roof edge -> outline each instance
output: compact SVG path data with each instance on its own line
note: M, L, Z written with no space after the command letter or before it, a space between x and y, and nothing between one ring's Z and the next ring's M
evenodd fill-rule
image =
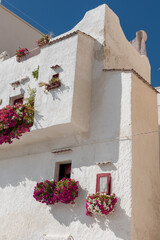
M57 42L61 41L68 38L80 33L80 34L84 34L84 35L89 37L94 40L96 39L91 36L79 30L76 30L76 31L69 33L63 36L58 38L58 35L57 37L52 39L51 41L50 39L49 45L50 45Z
M111 71L116 71L131 72L135 74L135 75L139 77L139 79L145 83L147 85L153 90L157 93L160 93L149 83L138 73L132 68L130 69L125 69L121 68L123 69L103 69L104 72Z

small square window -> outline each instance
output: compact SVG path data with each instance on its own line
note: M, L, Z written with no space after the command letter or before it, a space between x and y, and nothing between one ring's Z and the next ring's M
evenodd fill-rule
M70 178L71 176L71 162L65 162L61 163L56 163L55 170L55 179L56 181L60 181L62 178Z
M59 180L61 180L63 178L70 178L71 174L71 163L67 163L69 164L60 164L59 169Z
M59 73L55 74L51 77L55 78L59 78Z
M23 97L19 98L18 98L14 100L14 106L16 104L23 103Z
M23 103L24 95L25 94L21 94L16 96L10 97L9 105L11 106L19 103Z
M97 174L96 185L96 192L107 193L109 195L111 192L111 174L109 173L100 173L102 174Z

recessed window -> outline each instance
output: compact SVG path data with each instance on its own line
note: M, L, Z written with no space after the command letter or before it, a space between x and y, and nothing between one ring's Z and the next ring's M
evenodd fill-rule
M58 181L62 179L63 178L70 178L71 176L71 162L62 162L64 163L59 162L61 163L56 163L55 170L55 180Z
M59 73L55 74L51 77L55 78L59 78Z
M107 193L109 195L111 192L111 174L109 173L100 173L102 174L97 174L96 185L96 192Z
M14 102L14 106L16 104L23 103L23 97L21 98L15 99Z
M70 178L71 174L71 163L67 163L69 164L60 164L59 169L59 180L61 180L63 178Z
M9 104L10 106L13 105L21 103L23 103L24 95L25 94L21 94L16 96L10 97L10 100Z

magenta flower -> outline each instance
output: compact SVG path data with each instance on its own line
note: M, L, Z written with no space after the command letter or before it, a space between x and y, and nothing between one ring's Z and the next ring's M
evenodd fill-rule
M98 193L89 195L88 196L86 200L86 215L88 216L92 216L93 214L106 215L107 215L114 210L114 207L117 201L117 197L116 199L115 194L108 195L105 193Z
M30 127L33 125L34 111L34 107L27 104L23 104L19 103L19 104L3 107L5 108L0 109L0 144L7 143L11 144L12 143L14 138L19 139L25 132L29 132L30 131Z
M73 204L75 199L78 195L78 182L73 179L67 179L65 178L56 183L55 181L49 181L47 180L43 182L37 183L36 187L35 187L33 196L36 200L40 202L45 203L48 205L53 205L58 202L69 204L69 203Z

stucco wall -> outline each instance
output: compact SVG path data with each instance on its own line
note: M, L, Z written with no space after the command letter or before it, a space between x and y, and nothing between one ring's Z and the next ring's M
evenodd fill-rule
M159 240L160 204L160 191L159 193L160 185L159 160L159 150L158 127L158 119L157 100L157 96L156 92L142 81L133 73L132 80L132 139L133 164L132 177L132 193L133 197L132 208L132 217L133 215L132 230L133 234L132 239L135 240L151 240L149 239Z
M104 64L106 69L132 69L132 68L141 75L144 79L150 83L151 82L150 77L150 64L148 58L144 55L140 55L138 51L134 48L126 38L120 25L120 21L116 14L106 5L105 8L106 8L105 15L105 34L104 32L105 40L104 48L105 54L105 62Z
M7 52L10 56L14 56L19 47L24 48L32 49L37 46L36 45L36 40L40 39L42 37L42 33L40 32L36 29L14 14L6 8L0 4L0 32L1 30L0 39L0 53L4 52L2 51L7 51Z
M123 139L126 134L131 135L131 74L118 72L103 72L103 60L100 61L95 54L92 78L91 111L89 129L88 133L84 133L80 132L76 135L54 139L40 143L25 145L20 148L9 149L1 154L0 169L0 203L2 211L0 217L0 237L7 240L31 240L44 239L43 234L49 234L54 237L72 235L74 239L85 239L96 240L109 238L111 240L131 240L131 141ZM52 207L36 202L32 196L34 187L37 182L46 179L54 179L55 167L56 162L67 161L72 160L72 177L79 181L80 186L79 195L75 206L58 204ZM106 217L90 218L85 215L85 200L87 193L95 193L96 183L96 174L103 172L110 172L112 177L112 191L118 196L118 202L114 213ZM59 155L53 154L54 149L68 147L72 148L72 152ZM104 165L96 165L95 162L109 162ZM95 45L95 53L100 47Z
M117 15L105 4L103 4L94 9L87 12L82 20L70 31L68 33L72 32L76 30L79 30L88 34L97 40L101 44L105 47L102 49L104 56L104 68L111 70L112 69L133 69L141 75L144 79L150 83L151 79L150 78L150 64L148 59L145 55L141 55L131 44L126 38L120 24L120 21ZM61 35L62 36L65 34Z
M92 38L81 33L78 33L73 36L43 48L39 54L24 61L19 63L17 62L15 56L5 61L0 63L0 69L1 73L0 80L1 84L0 95L3 101L1 107L8 105L11 97L17 96L23 93L25 99L28 95L27 89L29 85L32 88L36 88L35 109L35 114L34 123L30 134L25 134L20 141L14 141L12 147L14 148L16 144L21 145L32 142L48 140L60 136L71 135L75 132L82 131L88 131L88 126L90 110L91 92L91 79L93 60L93 53L94 41ZM44 93L44 87L40 88L38 85L39 82L44 82L48 83L52 76L52 75L58 73L62 84L60 88ZM27 76L29 78L15 89L10 84ZM37 82L33 77L32 73L39 66L39 77ZM54 70L50 68L57 64L61 67ZM7 146L1 145L0 149L7 148Z

